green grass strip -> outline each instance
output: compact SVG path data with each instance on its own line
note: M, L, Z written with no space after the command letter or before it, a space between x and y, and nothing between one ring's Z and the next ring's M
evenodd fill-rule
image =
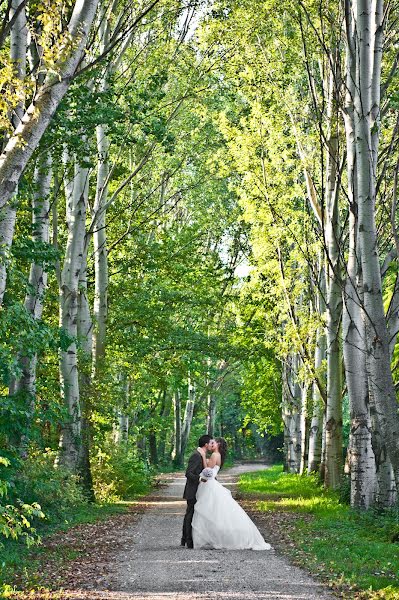
M357 597L372 598L385 598L389 600L399 600L399 514L398 509L381 512L374 511L358 512L341 503L337 493L324 489L316 476L302 476L284 473L281 465L276 465L265 471L245 474L240 478L239 487L241 493L249 498L256 499L256 510L269 513L280 513L287 517L279 520L283 527L287 523L286 531L296 546L295 555L297 561L307 567L310 572L320 575L334 585L341 585L347 590L359 590ZM290 520L289 513L295 513L296 517Z

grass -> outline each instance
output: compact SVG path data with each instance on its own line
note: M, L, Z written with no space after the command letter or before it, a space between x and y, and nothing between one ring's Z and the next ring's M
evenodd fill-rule
M63 547L49 549L40 545L33 548L29 548L21 542L8 540L0 548L0 598L5 598L12 589L11 583L17 578L24 574L24 579L34 586L40 576L40 565L47 554L55 561L61 563L68 560L73 560L77 554L72 548ZM94 523L108 518L114 515L128 512L128 504L122 502L111 504L84 504L76 506L69 517L60 521L55 519L41 524L38 530L43 539L55 533L66 531L77 525Z
M399 542L399 509L377 513L377 511L357 512L341 502L338 493L325 490L315 476L302 476L283 473L282 465L276 465L265 471L246 474L240 478L240 491L246 498L255 500L255 509L261 513L270 515L270 523L273 528L273 517L280 525L281 529L294 543L294 549L291 549L299 563L307 567L311 572L321 576L335 586L341 586L343 597L353 597L374 599L383 598L390 600L399 600ZM295 512L295 519L289 516Z

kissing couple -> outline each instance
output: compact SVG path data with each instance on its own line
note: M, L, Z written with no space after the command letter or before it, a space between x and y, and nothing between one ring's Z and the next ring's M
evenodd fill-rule
M238 549L267 550L272 547L265 542L258 529L243 509L233 498L230 491L219 482L216 477L224 463L227 451L227 444L224 438L213 439L210 435L205 434L198 439L198 447L190 457L185 475L187 479L183 496L187 502L187 507L184 519L181 545L196 549L204 548L209 549Z

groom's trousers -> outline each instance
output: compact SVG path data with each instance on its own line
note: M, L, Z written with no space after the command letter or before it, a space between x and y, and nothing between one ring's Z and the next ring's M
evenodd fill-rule
M188 546L193 545L192 530L192 521L194 513L194 508L196 501L195 497L194 499L187 499L187 504L186 513L184 518L183 525L182 540L184 540Z

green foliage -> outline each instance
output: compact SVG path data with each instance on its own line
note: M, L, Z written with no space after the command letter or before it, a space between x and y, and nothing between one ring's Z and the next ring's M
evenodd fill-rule
M32 521L36 519L43 519L45 515L42 511L39 503L35 502L29 504L18 499L14 503L0 504L0 548L2 544L1 538L17 540L23 540L25 544L29 547L40 542L40 538L37 534L36 530L32 525ZM13 490L13 482L7 481L3 478L3 474L0 474L0 499L8 500L10 495L10 490ZM4 457L0 457L0 464L3 471L10 466L10 461Z
M59 466L55 466L56 453L51 451L43 452L36 451L23 461L13 481L12 496L17 497L23 497L26 501L39 503L46 515L47 519L61 520L69 515L73 509L86 502L85 498L77 477L73 475L67 470Z
M92 471L94 483L94 488L97 500L101 502L115 501L121 499L130 499L143 494L150 490L154 475L154 470L142 459L138 457L137 450L129 448L125 446L116 447L110 444L98 449L92 460Z

